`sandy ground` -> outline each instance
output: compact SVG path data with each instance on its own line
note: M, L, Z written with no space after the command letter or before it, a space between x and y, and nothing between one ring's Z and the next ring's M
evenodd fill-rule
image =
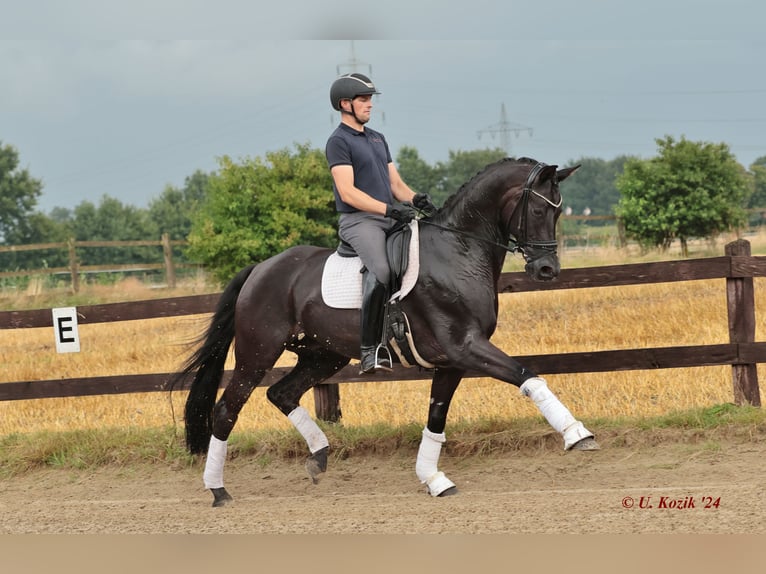
M518 533L766 533L766 446L758 437L698 438L652 444L644 440L631 445L623 436L601 439L602 451L565 453L551 447L494 456L442 456L440 468L458 485L459 495L435 499L426 494L414 475L414 456L397 453L386 457L358 456L330 462L330 467L318 485L312 484L299 461L278 461L265 464L243 457L228 461L225 472L226 485L236 502L224 508L211 508L212 495L202 487L201 467L176 469L160 464L92 471L50 470L35 471L0 483L0 533L310 533L315 534Z

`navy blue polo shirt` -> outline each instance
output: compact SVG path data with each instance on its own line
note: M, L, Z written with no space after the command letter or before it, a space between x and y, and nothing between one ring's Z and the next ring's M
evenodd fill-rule
M329 137L326 146L326 157L330 168L339 165L352 165L354 172L354 185L369 195L387 204L393 203L388 167L392 160L388 145L383 134L366 127L360 132L346 125L341 123ZM333 189L335 196L336 210L342 213L354 212L358 210L342 201L334 182Z

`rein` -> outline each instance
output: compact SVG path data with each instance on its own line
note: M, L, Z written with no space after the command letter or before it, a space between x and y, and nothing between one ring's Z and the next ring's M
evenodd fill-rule
M437 228L446 231L495 246L504 249L510 253L521 252L521 249L518 243L512 238L509 241L516 243L511 246L502 244L488 239L456 228L443 225L433 222L428 219L419 219L418 224L426 224Z
M547 164L539 162L530 170L522 190L522 197L520 201L522 210L519 228L521 237L518 239L510 236L509 240L513 245L505 245L465 231L433 222L427 219L420 219L419 222L472 239L479 241L504 249L510 253L520 252L525 258L524 247L553 251L557 251L557 240L547 241L529 241L527 232L528 222L527 216L529 196L533 194L541 198L552 207L557 208L561 206L563 199L562 197L557 204L543 196L531 187L534 181Z

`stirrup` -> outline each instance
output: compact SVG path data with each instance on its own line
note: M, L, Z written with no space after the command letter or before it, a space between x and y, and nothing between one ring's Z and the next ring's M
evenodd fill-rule
M386 346L382 344L378 344L373 351L371 351L365 355L363 352L360 363L360 374L369 374L381 371L392 372L392 360L390 352ZM372 354L372 365L365 366L365 359L370 357ZM381 348L384 351L387 356L381 356Z
M387 372L391 372L393 371L392 367L393 363L392 358L390 351L387 346L381 343L376 347L375 354L375 370L382 370ZM381 350L384 351L384 356L380 357Z

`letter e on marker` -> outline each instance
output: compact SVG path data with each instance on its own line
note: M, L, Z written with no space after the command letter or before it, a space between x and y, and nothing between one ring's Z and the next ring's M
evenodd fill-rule
M78 329L76 307L67 307L65 308L56 308L52 309L53 324L57 353L80 352L80 343Z

